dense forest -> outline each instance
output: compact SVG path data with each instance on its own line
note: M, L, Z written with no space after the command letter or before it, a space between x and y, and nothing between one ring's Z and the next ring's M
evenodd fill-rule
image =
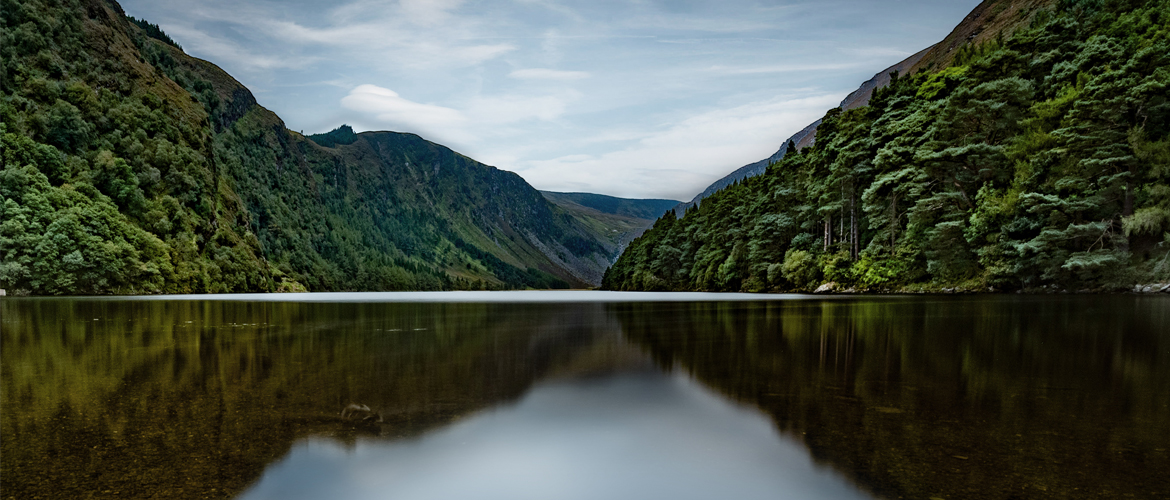
M618 247L609 237L555 206L515 174L490 167L414 135L385 132L356 134L349 127L307 137L288 130L278 116L260 106L247 88L212 63L191 57L156 25L126 15L115 2L106 0L24 1L0 0L0 158L0 289L35 294L178 293L266 291L399 290L558 288L596 284Z
M847 111L829 110L818 129L816 143L769 166L766 173L721 190L679 218L669 212L628 248L602 281L607 289L759 291L812 290L830 282L837 290L1105 290L1170 279L1170 20L1169 1L1065 0L1033 13L1019 28L993 39L960 47L947 65L893 78L889 85L875 92L868 106Z

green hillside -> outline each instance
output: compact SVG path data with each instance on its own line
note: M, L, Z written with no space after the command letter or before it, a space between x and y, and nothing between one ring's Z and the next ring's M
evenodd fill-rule
M286 129L279 117L257 104L250 91L213 64L186 55L177 43L149 22L130 18L111 0L75 0L49 4L1 0L0 109L3 167L0 173L0 288L37 294L182 293L300 290L394 290L584 286L597 283L614 249L514 174L487 166L413 135L386 132L355 134L347 127L308 138Z
M591 231L594 239L604 244L605 248L611 252L612 259L616 259L621 252L631 241L642 234L661 214L679 204L676 200L648 199L628 199L588 193L564 193L541 191L544 197L574 217L584 227ZM598 275L599 282L602 275Z
M602 213L645 220L655 220L668 210L682 202L676 200L656 199L630 199L590 193L565 193L542 191L543 196L559 205L574 204L596 210Z
M888 87L876 91L867 108L829 111L819 128L816 144L771 165L766 173L720 191L680 218L665 216L631 246L605 276L605 288L627 290L810 290L830 281L839 289L908 290L1110 289L1170 279L1170 60L1170 2L1062 0L1046 7L1015 10L1020 2L987 0L955 33L973 33L943 46L948 56L931 58L926 70L893 79Z

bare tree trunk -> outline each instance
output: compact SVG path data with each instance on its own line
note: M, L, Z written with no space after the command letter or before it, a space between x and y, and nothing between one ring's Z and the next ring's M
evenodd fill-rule
M823 245L824 243L824 251L827 253L832 242L832 235L831 216L826 216L824 230Z
M1131 163L1129 170L1130 175L1126 181L1126 186L1125 195L1123 203L1123 216L1129 216L1134 214L1134 199L1133 192L1135 187L1133 180L1137 175L1137 170L1136 163Z
M896 244L896 232L898 228L898 220L896 204L898 195L894 194L891 199L890 219L890 249L892 255Z
M851 240L851 259L856 261L859 257L859 233L858 218L856 202L856 192L851 192L851 232L850 236Z
M840 216L838 222L838 229L837 234L842 236L843 239L847 238L845 229L844 225L845 215L845 210L843 205L840 212Z

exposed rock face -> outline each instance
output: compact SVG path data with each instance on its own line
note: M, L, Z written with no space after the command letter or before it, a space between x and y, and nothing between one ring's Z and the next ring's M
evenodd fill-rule
M943 41L927 49L923 55L908 69L907 73L915 73L919 71L935 71L943 69L949 65L960 47L970 44L977 45L994 39L1031 23L1036 13L1056 3L1055 0L985 0L965 17Z

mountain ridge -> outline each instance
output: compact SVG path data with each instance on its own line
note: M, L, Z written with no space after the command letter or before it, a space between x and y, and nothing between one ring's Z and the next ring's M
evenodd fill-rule
M0 230L0 287L32 294L175 293L263 291L587 287L598 283L617 246L586 223L549 201L517 175L491 167L410 133L334 131L346 138L324 146L322 136L307 137L288 129L279 117L259 104L250 90L213 63L187 55L155 25L128 17L113 0L70 0L61 5L21 4L5 0L1 115L4 167L0 179L3 226Z
M655 219L679 202L675 200L663 199L640 199L624 198L591 193L540 191L544 196L555 203L559 201L578 204L608 214L632 217L642 219Z

